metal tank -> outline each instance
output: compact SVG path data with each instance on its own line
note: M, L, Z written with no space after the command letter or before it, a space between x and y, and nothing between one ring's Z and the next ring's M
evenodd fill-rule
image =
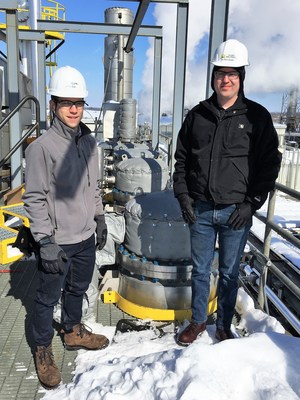
M141 306L164 310L172 309L177 310L189 310L191 306L191 272L192 268L190 256L190 238L189 227L183 220L178 202L175 198L172 189L151 193L131 199L125 206L126 233L123 246L118 247L117 258L120 269L118 293L124 298L133 303ZM218 276L217 271L217 252L211 274L211 285L209 302L216 298Z
M104 86L105 88L104 101L116 101L118 102L124 99L132 98L133 66L133 52L127 53L123 50L127 42L128 36L120 35L108 35L105 39L104 68ZM133 12L130 9L117 7L113 7L105 10L105 22L112 24L123 24L132 25L134 18Z
M116 162L116 163L122 161L125 154L128 158L137 158L141 157L146 158L153 158L159 156L159 152L151 150L150 149L148 144L146 143L131 143L117 142L113 149Z
M100 185L102 189L107 188L114 189L116 180L115 166L121 162L128 158L154 158L160 156L158 152L150 150L148 145L145 143L117 142L99 141L98 146L100 165L99 169L101 174L100 179ZM128 197L125 202L129 200Z
M122 161L116 164L113 173L115 177L115 185L113 189L113 197L116 202L120 204L124 204L136 195L164 190L169 179L169 170L167 165L160 156L156 158L144 157L144 151L142 151L140 157L129 158L126 154L122 154Z

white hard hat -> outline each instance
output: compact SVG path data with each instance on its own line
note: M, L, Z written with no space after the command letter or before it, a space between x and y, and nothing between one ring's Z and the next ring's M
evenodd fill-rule
M249 65L248 55L248 51L245 45L237 40L233 39L228 39L230 40L225 41L219 45L215 52L213 60L211 61L213 65L223 67L240 67Z
M51 78L49 83L48 94L59 97L78 98L83 98L87 97L88 93L85 81L82 75L79 71L74 68L69 66L65 66L57 69L53 74Z

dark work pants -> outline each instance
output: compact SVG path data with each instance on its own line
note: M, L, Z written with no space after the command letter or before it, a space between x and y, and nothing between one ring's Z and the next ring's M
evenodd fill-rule
M95 264L95 237L93 234L90 238L80 243L68 245L60 245L68 257L63 274L58 274L46 273L43 268L39 260L39 284L36 294L33 321L33 333L35 344L39 346L47 346L51 343L54 333L52 325L54 308L62 296L62 325L65 330L71 330L73 326L81 322L83 297L88 288L92 278Z

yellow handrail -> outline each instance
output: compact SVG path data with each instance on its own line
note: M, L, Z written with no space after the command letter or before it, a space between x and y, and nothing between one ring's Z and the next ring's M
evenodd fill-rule
M65 7L60 3L54 0L46 0L49 2L54 4L54 6L42 6L41 9L41 19L44 20L49 20L64 21L65 19ZM19 14L20 13L28 13L29 9L21 7L17 9ZM0 10L1 13L5 13L5 10ZM5 29L5 24L0 23L4 27Z
M66 17L66 11L65 6L57 1L53 0L47 0L48 2L53 4L51 5L41 5L41 20L65 21ZM56 40L64 40L65 34L60 32L48 31L45 32L48 48L51 49L56 47ZM50 69L50 77L52 74L52 67L57 65L55 52L53 55L54 59L48 60L47 65ZM19 30L25 30L30 29L29 23L27 19L23 22L19 21ZM28 17L30 11L29 8L21 7L17 9L20 15L28 13L27 14ZM0 21L0 29L6 29L6 23ZM0 16L5 12L4 10L0 10Z
M65 19L65 7L61 4L56 1L52 0L48 0L48 2L52 3L56 6L52 7L48 6L42 6L42 15L41 15L43 20L57 20L64 21Z

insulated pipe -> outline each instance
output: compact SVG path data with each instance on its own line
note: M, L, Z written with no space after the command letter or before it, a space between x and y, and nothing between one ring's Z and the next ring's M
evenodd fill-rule
M117 89L118 97L118 101L121 101L124 97L124 84L125 82L124 77L125 73L124 56L123 45L124 39L123 35L119 35L118 42L118 91Z
M31 45L31 49L32 55L31 53L32 62L30 66L31 70L33 89L33 95L37 98L38 92L37 84L38 80L38 74L37 65L38 67L37 43L36 41L32 41ZM41 11L41 4L40 0L29 0L29 7L30 11L29 16L29 22L31 29L36 30L37 30L37 21L40 17Z
M265 297L268 298L277 309L297 332L300 334L300 322L297 318L284 304L275 293L271 290L269 286L265 285L264 290ZM253 270L250 266L246 264L243 269L246 276L241 279L247 283L258 284L259 276L259 272Z

